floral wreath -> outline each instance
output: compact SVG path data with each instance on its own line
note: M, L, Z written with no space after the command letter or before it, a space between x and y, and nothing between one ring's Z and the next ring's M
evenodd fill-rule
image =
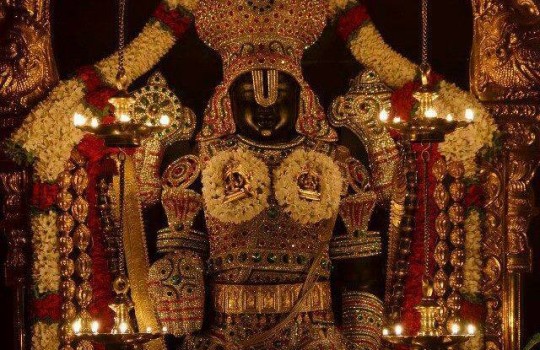
M279 168L275 170L273 176L275 180L275 194L278 202L293 219L303 224L313 224L333 217L338 211L343 179L339 166L328 156L319 152L299 149L295 151L288 157L283 162ZM316 201L312 201L302 198L300 194L298 180L301 174L307 170L313 172L320 176L320 200Z
M223 222L230 222L238 224L252 219L268 207L268 199L270 191L270 177L266 164L248 151L240 149L232 151L223 151L218 153L207 162L202 174L203 194L206 208L209 215ZM249 195L239 199L231 201L227 201L226 185L225 176L228 166L232 166L237 169L241 168L240 173L246 180L250 187Z

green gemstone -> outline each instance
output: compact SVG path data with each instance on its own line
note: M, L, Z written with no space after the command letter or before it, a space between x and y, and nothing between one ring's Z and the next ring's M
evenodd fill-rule
M298 256L296 260L298 264L304 264L305 262L305 257L303 256Z
M259 253L254 253L252 256L253 261L256 262L261 262L262 258L261 254Z
M269 255L268 255L267 259L269 263L273 263L276 262L277 257L276 256L275 254L271 254Z
M171 279L172 283L175 285L179 285L181 283L182 279L183 278L179 275L174 275Z
M234 259L233 255L228 255L226 260L228 263L232 263L234 260Z

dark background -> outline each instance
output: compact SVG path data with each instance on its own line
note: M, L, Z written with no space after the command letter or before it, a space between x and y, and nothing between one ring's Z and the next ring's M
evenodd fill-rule
M116 47L117 6L114 0L52 0L53 43L60 74L62 79L70 77L75 69L83 65L92 64L113 52ZM472 20L470 0L431 0L431 59L434 69L463 88L468 89L468 71L472 34ZM193 27L189 32L160 63L158 67L182 101L200 116L214 88L221 79L221 64L218 56L198 40ZM319 96L326 109L333 99L347 90L348 82L361 68L348 51L345 44L334 34L333 27L329 26L322 37L305 55L303 65L306 78ZM387 42L395 49L411 60L418 62L420 55L420 0L365 0L373 20ZM527 340L535 330L540 331L540 318L532 313L540 308L539 287L540 276L535 275L526 278L524 283L526 287L524 315L526 319L524 336ZM139 32L160 0L139 0L130 2L128 13L128 36L132 38ZM8 290L1 289L0 300L4 308L2 318L6 326L1 348L10 349L14 340L9 332L11 325L11 307ZM540 247L540 236L531 235L532 242L535 247ZM138 80L135 85L145 84L146 76ZM5 255L3 250L1 257L3 262ZM540 180L536 178L535 183L540 185Z

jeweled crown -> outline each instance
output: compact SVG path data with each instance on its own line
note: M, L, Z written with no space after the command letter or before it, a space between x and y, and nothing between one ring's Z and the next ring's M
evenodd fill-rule
M223 62L223 81L216 89L204 115L203 126L197 140L201 141L214 139L235 133L236 129L232 112L229 89L234 80L242 74L259 70L276 70L287 73L296 79L301 89L301 107L296 124L297 133L323 141L330 142L336 141L337 135L327 122L325 113L316 96L302 76L301 61L305 49L316 41L324 29L329 7L329 0L200 0L197 9L194 13L197 31L202 40L221 55Z
M197 31L201 39L221 54L226 69L236 57L247 55L255 55L262 50L265 57L269 53L287 56L299 62L305 49L316 41L325 27L328 8L328 2L321 0L201 0L195 13Z

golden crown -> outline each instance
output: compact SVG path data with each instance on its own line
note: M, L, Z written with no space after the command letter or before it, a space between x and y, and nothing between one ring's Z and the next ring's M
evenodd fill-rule
M325 27L328 10L328 2L321 0L201 0L195 14L197 31L201 39L208 45L220 53L224 62L225 69L239 57L250 56L257 56L266 57L274 55L287 57L299 63L305 49L316 41ZM271 65L279 62L264 62L272 69ZM255 64L263 62L253 62Z

